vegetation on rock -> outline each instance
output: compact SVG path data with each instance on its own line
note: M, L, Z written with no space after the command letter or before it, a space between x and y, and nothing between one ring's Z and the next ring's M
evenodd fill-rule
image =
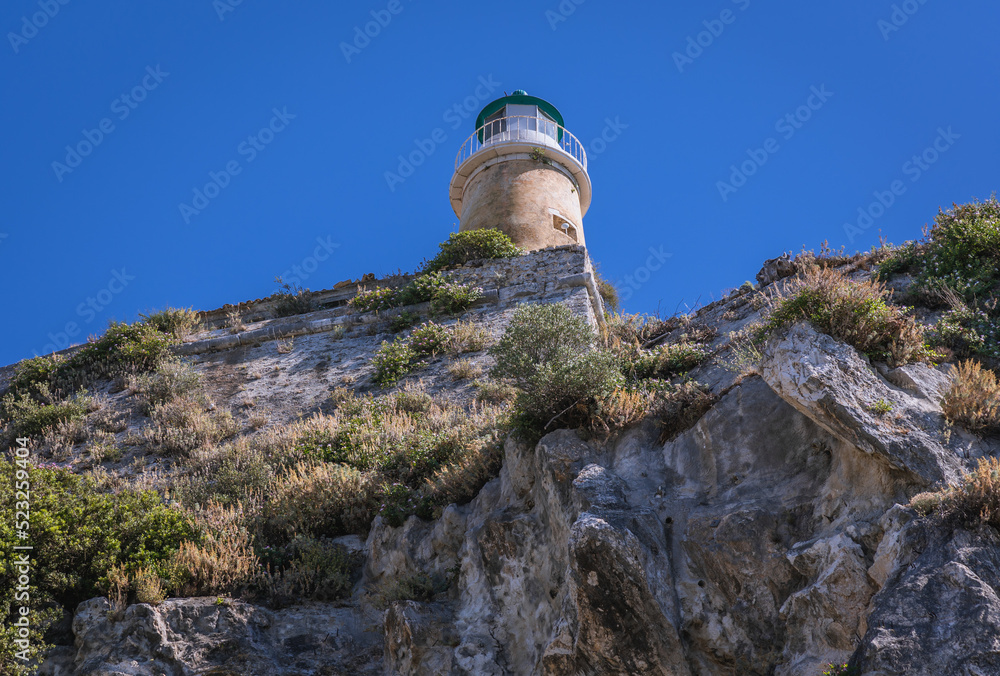
M508 258L521 255L524 251L515 245L508 235L497 229L479 229L464 232L452 233L447 241L440 244L440 252L432 259L424 263L421 268L421 273L432 273L447 268L464 264L472 260Z

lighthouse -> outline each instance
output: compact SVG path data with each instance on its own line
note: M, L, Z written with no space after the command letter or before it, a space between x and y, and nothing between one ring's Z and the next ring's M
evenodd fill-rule
M453 209L460 220L460 231L494 228L505 232L519 246L528 250L571 244L585 245L582 219L590 206L592 191L583 144L565 128L563 117L553 105L522 90L518 90L487 105L478 115L475 131L464 143L458 153L450 186L450 197Z

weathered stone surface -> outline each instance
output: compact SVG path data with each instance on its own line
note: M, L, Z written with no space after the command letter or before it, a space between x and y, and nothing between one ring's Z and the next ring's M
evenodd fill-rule
M907 473L907 479L917 485L930 485L936 482L957 480L964 465L953 450L946 447L945 436L946 423L937 404L924 396L916 397L901 389L892 387L851 347L815 330L807 323L797 323L781 336L772 338L767 344L761 371L763 377L779 396L840 439L874 456L893 469ZM884 403L892 407L888 413L877 413L876 406Z
M386 610L383 628L385 636L385 671L392 674L422 674L444 676L461 673L455 670L454 648L459 641L450 611L441 605L403 601L394 603Z
M797 265L790 257L787 252L781 256L776 258L767 260L760 271L756 274L756 279L762 286L766 286L774 282L792 275L797 272Z
M127 607L121 619L113 619L107 599L99 598L80 604L74 620L76 651L72 674L103 676L146 676L152 674L182 675L200 673L239 676L326 674L377 674L382 649L380 640L366 631L364 615L352 609L325 604L311 604L275 612L237 601L228 600L219 605L213 598L170 599L157 606L138 604Z
M904 548L920 552L913 562L898 574L874 599L867 632L852 662L863 676L886 676L900 674L911 676L937 676L941 675L984 676L1000 673L1000 538L994 530L985 527L975 532L960 530L951 535L928 531L924 528L910 529Z

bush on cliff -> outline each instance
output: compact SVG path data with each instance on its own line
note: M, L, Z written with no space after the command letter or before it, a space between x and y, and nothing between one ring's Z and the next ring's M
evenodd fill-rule
M925 344L923 327L906 314L905 309L889 303L890 294L882 282L871 280L853 281L842 272L832 268L811 268L786 291L774 299L772 311L756 336L758 341L764 340L773 332L801 320L809 321L817 329L849 344L873 359L899 365L928 358L932 355Z
M472 260L508 258L520 255L523 251L517 247L508 235L497 229L480 229L451 234L446 242L439 244L440 252L433 258L422 265L421 272L425 274L438 271L448 267L464 264Z
M932 344L953 351L956 357L982 356L1000 360L1000 214L1000 203L994 195L989 200L953 206L951 210L939 212L932 227L922 242L910 242L893 250L878 267L878 276L886 279L895 273L910 272L914 277L911 294L920 302L931 307L950 307L931 333Z
M518 388L516 404L523 428L541 433L559 418L561 426L585 423L591 406L597 398L610 395L623 380L614 353L596 348L596 334L586 321L561 304L522 305L515 313L503 336L489 352L497 361L490 374L495 378L508 379Z

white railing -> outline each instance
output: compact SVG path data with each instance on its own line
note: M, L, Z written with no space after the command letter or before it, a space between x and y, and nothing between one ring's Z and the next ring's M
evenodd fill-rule
M502 143L529 143L543 150L547 148L558 148L575 159L585 170L587 166L586 153L583 144L573 135L564 128L546 118L530 116L510 116L487 122L465 141L457 154L455 166L456 170L473 155L487 147Z

